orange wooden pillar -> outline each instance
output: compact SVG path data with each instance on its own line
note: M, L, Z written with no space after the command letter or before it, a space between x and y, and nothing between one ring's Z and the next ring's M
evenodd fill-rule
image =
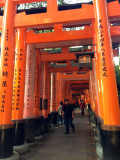
M102 143L103 147L104 159L107 160L120 159L120 154L119 150L120 146L119 140L120 142L120 110L119 106L117 89L115 73L112 48L110 30L110 26L108 18L107 9L107 4L106 0L94 0L95 16L95 22L97 42L97 50L100 57L99 60L99 70L101 86L102 93L102 97L104 116L104 121L102 125L101 126L101 135L103 140Z
M39 62L41 63L40 72L40 116L43 116L43 62Z
M57 95L57 99L56 104L57 102L56 108L57 106L57 112L60 104L61 99L60 98L61 86L60 73L61 72L57 72L57 84L56 88L58 88L58 90L56 91L58 91Z
M89 93L88 89L86 89L84 90L85 96L85 102L87 106L89 103Z
M51 76L49 72L48 75L48 116L50 113L50 94L51 82Z
M95 60L93 60L94 71L95 75L95 81L96 91L96 95L98 99L99 114L99 117L98 117L101 122L103 121L104 117L103 106L102 97L102 93L101 82L99 69L100 65L100 54L98 54L98 51L96 46L97 42L97 36L95 30L96 30L95 25L95 21L92 21L93 33L93 40L94 48L95 56Z
M34 139L35 124L34 111L34 89L35 85L34 87L35 77L35 49L33 44L28 44L27 47L26 64L26 71L25 86L24 103L24 107L23 116L26 121L25 132L25 138L27 142L32 142Z
M72 95L71 88L71 84L68 84L68 98L71 103L72 101Z
M51 112L56 112L56 73L51 73Z
M64 102L64 95L63 97L64 91L63 93L64 89L63 83L64 83L62 79L60 79L60 101Z
M61 96L61 101L63 101L64 103L65 95L65 82L62 78L61 80L61 94L60 92Z
M63 85L62 89L63 97L64 100L68 98L67 95L67 85L66 80L63 80Z
M96 98L96 93L95 82L95 78L94 67L93 65L93 70L91 72L91 77L92 91L92 95L93 103L92 101L93 107L93 109L95 117L99 116L99 110Z
M51 121L53 125L56 125L57 123L57 111L56 108L57 110L56 102L56 97L57 99L56 95L57 96L56 92L58 91L56 90L57 84L57 74L55 73L51 73Z
M59 103L59 77L57 72L56 74L56 111L58 111Z
M51 75L48 71L48 115L49 123L49 127L51 127L51 118L50 105L50 101L51 87Z
M100 114L100 103L99 105L100 101L99 103L98 89L97 81L96 72L96 65L98 64L95 64L95 59L93 59L93 74L94 88L95 96L95 100L96 110L95 108L96 112L95 112L97 117L99 117L99 120L101 115Z
M15 51L16 49L15 60L14 76L13 91L12 108L12 120L15 124L15 136L14 145L17 146L23 145L25 140L25 120L24 122L23 117L24 99L24 95L25 83L25 79L26 61L26 46L25 41L26 29L24 28L18 28L16 34L16 46Z
M12 100L13 86L14 68L15 51L14 34L14 22L15 6L13 0L6 0L5 2L4 11L4 15L2 28L1 53L1 59L0 63L1 67L0 84L0 125L0 159L3 159L12 156L13 152L13 124L11 124L12 112Z
M35 84L34 99L34 117L39 117L40 113L40 107L39 109L40 103L40 50L38 49L36 49L36 56L35 71Z
M96 85L95 76L95 70L94 66L95 68L94 63L94 59L92 59L92 82L93 86L92 84L93 90L93 98L95 109L95 115L96 117L100 115L100 111L98 107L97 96L96 98L97 94L97 89L95 83Z
M95 112L94 100L93 95L93 86L92 75L92 71L90 71L90 77L89 86L90 98L90 102L92 111Z
M66 83L66 98L69 99L69 85L70 84Z
M40 127L41 120L40 113L40 69L41 65L40 60L40 49L36 49L36 58L35 62L36 60L35 67L35 83L34 98L34 110L35 124L35 135L36 137L40 136L41 132Z
M44 122L44 131L47 132L49 131L49 125L48 110L48 72L49 74L48 69L48 62L44 62L43 65L43 108Z
M39 111L40 115L40 133L43 134L44 134L44 122L43 109L43 63L45 62L41 62L41 55L40 57L40 74L39 72L40 76L40 113Z

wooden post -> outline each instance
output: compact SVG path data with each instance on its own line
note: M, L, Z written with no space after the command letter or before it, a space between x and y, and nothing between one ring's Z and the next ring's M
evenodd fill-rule
M4 15L2 29L2 38L1 43L2 41L1 50L1 59L0 63L1 67L0 88L0 149L0 159L6 158L12 156L13 152L13 125L11 124L12 112L12 102L13 86L14 68L15 51L14 32L14 16L16 9L13 0L6 0L5 2L4 11Z
M35 82L34 84L35 80L35 49L33 44L28 44L27 47L26 65L26 71L25 86L24 103L24 109L23 116L26 121L25 134L25 138L27 142L33 142L34 138L35 125L34 110L34 88Z
M97 41L97 50L100 57L99 60L99 70L100 78L103 107L104 117L104 121L102 125L101 124L102 143L103 147L104 157L105 160L109 160L120 159L120 154L119 150L120 146L119 139L120 141L120 111L118 97L116 81L114 65L113 59L113 55L111 39L110 31L110 27L107 10L107 4L106 0L94 0L95 18L95 30Z
M49 126L48 111L48 62L44 62L43 65L43 110L44 120L45 124L44 122L45 127L44 125L44 131L47 132L49 131Z
M15 51L16 49L15 60L14 77L13 91L12 108L12 120L15 124L15 135L14 146L16 146L23 145L25 140L25 121L23 119L24 100L24 95L25 83L25 79L26 61L26 46L25 42L26 30L25 28L19 28L18 30L17 28L16 39L16 46Z

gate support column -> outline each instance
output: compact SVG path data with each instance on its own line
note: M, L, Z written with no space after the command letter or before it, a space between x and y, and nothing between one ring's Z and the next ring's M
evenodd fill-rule
M97 43L97 37L96 32L95 23L93 20L92 24L93 28L93 42L95 55L95 59L93 60L93 64L95 76L95 79L96 93L98 100L99 98L98 103L99 115L98 120L99 118L99 123L102 123L104 118L103 108L102 95L101 84L100 73L99 69L100 65L100 54L98 54L98 50L96 49L98 49L96 45Z
M14 145L14 150L20 152L18 153L22 153L29 149L28 148L27 144L24 144L25 138L25 120L23 120L23 116L24 100L24 95L25 81L25 77L26 59L26 48L25 41L26 29L24 28L19 28L18 30L17 28L16 39L16 51L15 60L14 77L13 94L12 111L12 120L14 123L14 130L15 134Z
M25 86L24 103L24 109L23 116L26 122L25 127L25 138L28 143L30 143L34 141L35 131L35 120L33 112L34 112L34 88L35 72L35 49L33 44L28 44L27 47L26 65L26 71Z
M12 101L13 87L14 67L15 51L14 32L14 22L15 6L13 0L6 0L5 3L4 9L4 13L2 29L1 57L0 66L1 64L0 87L0 159L11 157L12 160L14 158L10 156L14 155L13 154L13 146L14 130L13 126L15 126L11 123L12 111Z
M41 65L40 70L40 74L39 72L40 76L40 132L43 136L44 132L44 122L43 109L43 63L45 62L41 62L41 54L40 56L40 67Z
M51 84L51 75L49 71L48 76L48 113L49 123L49 127L51 127L51 118L50 105L50 98Z
M51 110L52 124L55 125L57 124L57 117L58 113L56 109L56 89L57 77L56 73L51 73Z
M48 111L48 62L44 62L43 65L43 108L44 122L44 130L46 134L49 130L49 126Z
M118 97L116 81L114 65L113 58L112 47L110 31L110 26L108 18L107 9L107 4L106 0L94 0L95 14L95 22L97 41L97 50L100 57L99 60L100 67L99 65L101 87L102 93L102 97L104 116L104 121L102 125L101 126L101 134L103 149L104 159L107 160L116 160L120 159L120 154L119 150L120 146L120 111Z
M92 71L90 71L90 76L89 85L90 97L90 101L92 112L95 112L94 100L93 93L93 86L92 75Z
M64 92L63 81L64 80L60 79L60 101L64 102L64 94L63 96Z
M35 124L35 135L36 137L40 136L40 66L41 68L40 63L40 49L36 49L36 59L35 63L36 61L35 66L35 84L34 99L34 110Z

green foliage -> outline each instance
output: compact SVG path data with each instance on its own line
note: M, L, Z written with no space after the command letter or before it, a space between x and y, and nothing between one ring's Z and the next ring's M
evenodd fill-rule
M119 100L119 104L120 102L120 71L119 66L115 66L116 77L117 83L118 92Z

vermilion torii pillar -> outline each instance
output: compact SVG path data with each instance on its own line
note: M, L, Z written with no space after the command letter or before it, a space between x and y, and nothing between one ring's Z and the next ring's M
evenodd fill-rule
M56 112L56 80L57 76L56 78L56 73L51 73L51 112Z
M95 68L97 64L95 64L95 60L94 57L92 63L93 61L93 77L94 89L95 95L94 93L95 98L95 102L96 110L95 108L96 114L96 116L100 118L100 107L99 103L98 90L97 80L96 73L96 69Z
M43 74L43 62L41 62L40 73L40 113L41 117L43 114L43 110L42 112L43 106L42 102L43 98L43 76L42 78Z
M35 71L35 84L34 99L34 117L38 117L40 115L39 111L40 113L40 108L39 107L40 103L39 99L40 101L40 92L39 94L40 90L40 57L39 59L40 55L39 49L36 49L36 56Z
M49 123L49 127L51 127L51 118L50 105L50 99L51 85L51 75L52 74L48 73L48 115Z
M63 80L62 87L63 100L63 102L66 98L67 100L67 85L66 80Z
M64 101L63 94L63 90L64 92L63 87L63 81L64 80L60 79L60 101Z
M34 110L34 89L35 85L34 87L35 77L35 49L34 44L28 44L27 47L26 64L26 71L25 86L24 103L24 107L23 116L26 121L25 128L25 138L27 142L33 142L34 138L35 125Z
M55 87L59 88L57 90L58 94L57 92L57 102L56 100L57 110L58 110L60 103L60 93L61 87L60 76L60 72L57 72L57 86Z
M25 139L25 120L23 120L23 116L24 100L24 95L25 83L25 79L26 61L26 46L25 42L26 30L25 28L18 28L16 34L16 46L15 51L16 49L15 60L14 77L13 89L13 93L12 110L12 120L15 124L15 134L14 147L16 151L21 144L23 146ZM24 148L25 150L23 151L26 151L26 146L28 150L28 148L25 143Z
M95 86L96 88L95 83L95 76L94 63L93 65L94 62L92 58L92 68L93 70L91 72L92 76L91 74L92 82L92 87L93 95L93 99L95 110L95 115L98 116L100 115L97 101L96 97L97 93L96 94L96 90Z
M84 90L85 96L85 102L87 106L89 103L89 90L87 89Z
M95 102L94 104L93 90L93 86L92 75L92 71L90 71L90 77L89 86L89 90L90 94L89 92L90 96L90 102L92 111L95 112L95 104L94 106Z
M13 87L14 67L15 52L14 31L14 16L16 9L13 0L6 0L5 2L4 11L4 15L2 29L2 36L1 55L1 59L0 63L1 67L0 84L0 159L3 159L12 156L13 152L13 134L14 136L13 128L13 124L11 123L12 111L12 99Z
M58 73L56 73L56 111L58 111L59 101L59 86Z
M40 74L39 72L40 76L40 120L41 118L40 123L40 133L43 134L44 134L44 122L43 109L43 63L45 62L41 62L41 54L40 57L40 67L41 65L40 70Z
M100 57L99 60L99 64L100 78L102 94L103 107L104 115L104 121L101 127L102 145L103 145L104 159L107 160L115 160L120 159L120 154L119 150L120 146L119 140L120 142L120 111L118 97L116 81L114 65L111 39L110 30L110 26L108 18L107 9L107 4L106 0L94 0L95 16L95 22L97 41L97 50Z
M67 95L70 102L72 102L72 97L71 88L71 84L68 83L67 86Z
M56 125L57 123L57 116L56 103L56 97L57 99L56 94L56 90L57 78L57 74L55 73L51 73L51 118L52 120L51 121L53 125Z
M101 86L100 73L99 69L100 59L99 61L100 57L100 54L98 54L97 47L96 48L97 40L97 36L95 30L96 30L95 25L95 21L92 21L93 33L93 42L94 46L95 58L95 63L93 60L94 70L95 70L94 73L96 73L96 80L95 82L96 84L96 88L98 92L99 93L96 92L98 100L99 114L100 114L98 118L99 118L99 122L101 123L103 121L104 117L103 109L102 94ZM98 82L96 83L96 81Z
M101 130L101 125L103 122L104 117L102 97L102 89L101 84L102 86L101 82L100 75L99 65L100 67L100 54L98 54L98 50L97 50L98 48L96 44L97 44L97 40L96 29L95 21L93 19L92 23L93 35L93 41L94 47L93 47L95 54L95 59L93 59L93 67L95 79L95 85L96 89L95 87L96 91L94 92L96 92L98 107L98 115L95 115L95 120L96 128L98 132L97 133L99 140L100 145L99 143L98 146L100 146L102 142L101 141L101 134L100 136Z
M35 84L34 99L34 110L35 124L35 135L36 137L40 136L41 132L40 134L40 120L41 122L40 115L40 69L41 65L40 60L40 49L36 49L36 56L35 71Z
M48 69L48 62L44 62L43 65L43 108L44 122L44 131L47 132L49 131L49 125L48 110L48 78L49 80L48 76L48 72L49 74Z

